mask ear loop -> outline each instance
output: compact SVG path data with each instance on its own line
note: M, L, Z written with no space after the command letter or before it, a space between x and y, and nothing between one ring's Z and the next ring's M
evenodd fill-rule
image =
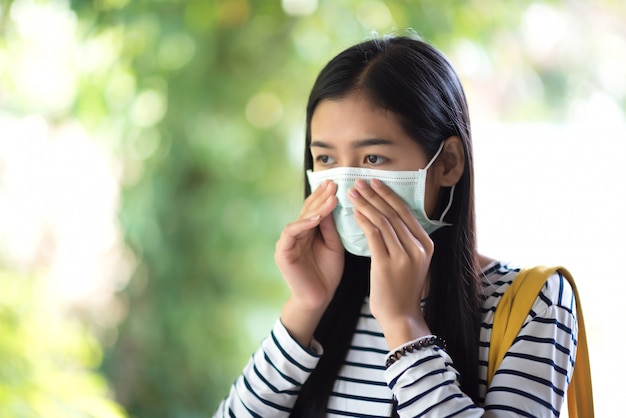
M449 200L448 204L442 213L439 219L440 222L444 222L444 219L447 213L451 207L452 206L453 198L455 187L457 185L452 185L450 191Z
M446 207L442 213L439 219L439 222L445 222L443 221L445 217L452 205L454 192L456 184L451 187L449 198L449 201ZM441 153L445 144L445 141L443 141L440 146L439 148L433 157L424 169L424 170L428 170L432 165Z
M445 141L443 141L437 151L433 157L429 162L424 169L424 170L428 170L436 160L441 153L445 144Z

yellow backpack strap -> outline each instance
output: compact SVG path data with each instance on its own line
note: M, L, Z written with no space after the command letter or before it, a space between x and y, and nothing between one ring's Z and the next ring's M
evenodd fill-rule
M568 388L568 410L570 418L594 418L593 401L590 366L585 327L580 298L572 275L564 267L553 267L540 266L520 271L509 288L505 292L497 306L491 335L488 364L487 384L489 386L506 353L517 336L537 297L548 279L554 272L559 271L563 277L567 279L573 289L576 302L578 329L578 344L574 372Z

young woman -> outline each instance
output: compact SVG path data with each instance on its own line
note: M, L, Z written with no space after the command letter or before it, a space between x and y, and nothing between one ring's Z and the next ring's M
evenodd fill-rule
M441 53L423 41L406 37L391 37L357 44L331 60L317 78L307 105L305 168L307 172L306 197L298 220L286 226L276 246L275 260L291 293L269 337L264 341L215 413L216 417L291 417L540 416L558 416L574 366L577 329L572 288L556 274L550 278L488 388L486 381L489 340L494 311L504 291L514 279L518 271L476 253L471 135L468 111L461 83L450 64Z

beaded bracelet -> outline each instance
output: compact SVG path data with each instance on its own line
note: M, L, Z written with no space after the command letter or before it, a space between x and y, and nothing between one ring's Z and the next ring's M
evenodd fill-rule
M390 367L396 361L408 353L428 347L433 346L437 346L442 349L446 350L446 345L445 340L439 337L431 335L413 341L403 346L390 355L387 359L385 364L386 368Z

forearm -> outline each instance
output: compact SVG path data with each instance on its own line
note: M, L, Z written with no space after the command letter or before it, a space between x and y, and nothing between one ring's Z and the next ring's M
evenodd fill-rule
M245 367L243 372L232 386L229 394L220 405L213 418L233 416L242 417L253 416L257 414L261 416L288 417L292 408L296 401L300 388L316 366L322 353L322 349L317 342L312 341L313 351L307 350L291 337L283 325L277 321L268 339L267 337Z

